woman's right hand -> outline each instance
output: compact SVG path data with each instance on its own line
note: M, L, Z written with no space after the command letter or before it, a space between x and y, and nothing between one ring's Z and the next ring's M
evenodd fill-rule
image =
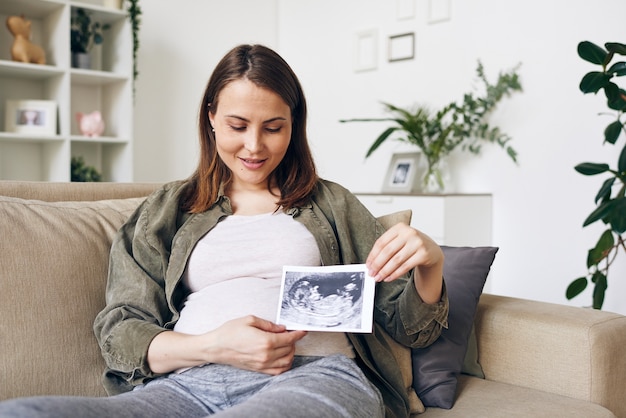
M288 371L291 366L295 352L295 343L306 335L306 331L287 331L284 326L251 315L231 320L203 335L192 335L169 331L162 332L155 337L148 348L148 365L154 373L162 374L186 367L191 367L209 363L228 364L238 368L275 375Z

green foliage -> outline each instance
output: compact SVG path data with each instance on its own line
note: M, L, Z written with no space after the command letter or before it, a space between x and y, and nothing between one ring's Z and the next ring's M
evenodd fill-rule
M594 285L592 304L593 308L601 310L608 285L609 268L622 248L626 252L625 234L626 230L626 143L620 152L615 169L611 169L609 164L584 162L575 166L575 171L587 176L609 173L609 177L604 181L595 197L596 207L583 223L583 228L600 220L609 227L601 235L595 246L587 252L587 276L576 278L566 289L566 299L572 299L585 290L590 280ZM578 55L585 61L601 66L600 71L592 71L583 76L579 88L584 94L591 93L595 94L603 90L607 100L607 107L614 112L615 119L604 129L604 143L616 145L622 133L626 133L626 125L623 119L626 108L626 91L614 82L616 77L626 76L626 62L621 61L611 64L616 55L626 56L626 45L618 43L606 43L603 48L588 41L583 41L578 44Z
M109 24L101 24L98 22L92 22L91 17L89 12L82 8L77 8L71 18L71 30L70 32L71 48L72 53L86 53L90 51L94 45L102 44L103 40L102 30L107 30L110 26Z
M71 182L101 182L101 176L95 168L91 166L87 166L84 161L83 157L71 157Z
M462 102L452 102L434 113L426 106L421 105L408 109L398 107L388 103L383 103L385 111L393 116L386 118L361 118L340 120L340 122L359 122L386 121L394 123L391 127L385 129L376 139L367 152L367 158L394 133L400 133L394 139L416 145L426 158L428 166L425 180L431 175L435 175L442 189L441 177L437 170L438 163L458 147L478 155L484 142L494 143L502 147L513 161L517 163L517 153L508 143L512 139L497 127L492 126L487 122L487 118L501 100L515 91L522 91L517 68L505 73L500 73L496 84L490 84L485 75L483 66L479 60L476 73L483 86L482 93L471 92L464 94Z
M136 79L138 75L137 56L138 51L139 47L139 33L141 21L140 16L142 13L141 9L139 5L139 0L127 0L127 9L129 16L133 37L133 80L137 80Z

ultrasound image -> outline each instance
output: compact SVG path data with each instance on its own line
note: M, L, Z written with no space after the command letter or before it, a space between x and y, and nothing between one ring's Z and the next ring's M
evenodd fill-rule
M292 272L288 271L285 275L285 286L281 308L281 316L286 320L308 326L330 328L341 326L353 328L361 327L362 297L365 276L364 272L336 272L328 273Z

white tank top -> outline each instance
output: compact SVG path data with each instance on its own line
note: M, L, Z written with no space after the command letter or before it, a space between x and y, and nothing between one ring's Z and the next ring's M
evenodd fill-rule
M320 253L314 237L302 224L283 212L279 212L251 216L231 215L220 222L197 243L191 254L182 281L190 292L185 301L174 331L197 335L213 330L229 320L251 314L275 322L277 313L283 265L317 266L321 264ZM344 333L310 332L296 346L296 355L321 356L340 353L354 358L352 347Z

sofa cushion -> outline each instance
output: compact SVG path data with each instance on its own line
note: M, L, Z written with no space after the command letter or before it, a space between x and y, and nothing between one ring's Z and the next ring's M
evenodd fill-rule
M105 303L104 295L110 246L113 235L144 198L136 198L90 202L61 202L53 203L0 196L0 252L2 256L2 267L0 271L0 305L3 313L0 319L0 399L45 394L84 395L96 396L105 394L101 384L101 376L104 366L92 329L93 320Z
M448 293L449 307L448 328L443 330L440 338L427 348L412 349L413 373L413 385L419 397L425 406L434 406L448 409L453 406L456 393L457 379L465 363L478 367L477 359L465 360L477 305L492 263L498 250L498 247L457 247L441 246L445 256L443 272ZM477 353L476 348L471 346L470 353Z
M615 418L614 414L604 407L594 403L582 400L538 390L463 375L459 377L458 388L459 397L452 409L429 408L421 415L414 416L414 418L473 418L496 417L518 418L537 417L562 418L580 417L591 418Z

